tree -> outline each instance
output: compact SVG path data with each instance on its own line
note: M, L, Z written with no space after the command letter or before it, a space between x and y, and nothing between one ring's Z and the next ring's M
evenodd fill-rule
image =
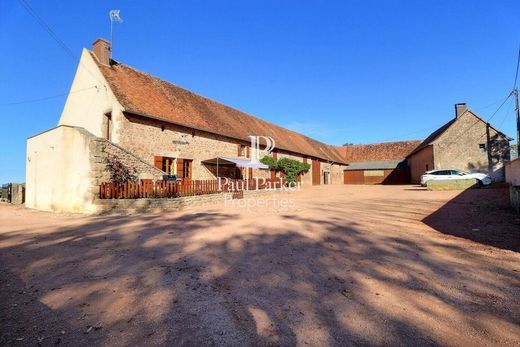
M510 147L510 158L511 160L515 159L519 157L518 146L518 144L512 144Z
M347 142L342 145L343 146L349 146L354 145L354 144L350 142Z
M299 174L305 172L309 171L311 166L307 163L303 163L294 159L284 158L277 160L269 156L265 156L259 161L273 169L282 170L286 175L286 182L289 184L296 184Z

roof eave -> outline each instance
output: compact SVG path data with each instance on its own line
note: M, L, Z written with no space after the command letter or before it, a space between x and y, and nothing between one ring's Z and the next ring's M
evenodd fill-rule
M125 113L155 120L171 124L185 128L189 128L200 131L204 132L218 135L237 140L244 141L248 142L248 139L231 136L216 132L206 129L194 126L188 126L184 124L160 117L143 113L123 106L122 112ZM299 154L310 157L316 157L316 155L312 154L296 152L290 149L282 147L278 148L292 153ZM335 159L323 157L318 158L332 163L336 163L345 165L348 163L336 161Z

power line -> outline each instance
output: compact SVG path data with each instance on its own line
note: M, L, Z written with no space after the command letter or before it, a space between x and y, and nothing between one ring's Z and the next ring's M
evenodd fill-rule
M59 37L45 21L29 4L26 0L18 0L21 5L23 6L27 13L33 17L37 22L52 39L58 43L58 44L73 61L78 60L77 56L76 56L65 42L59 38ZM79 65L81 67L86 71L96 80L101 84L105 86L105 83L101 80L93 73L79 60Z
M510 102L508 107L506 111L504 116L500 122L498 126L499 129L503 124L509 115L512 109L513 102Z
M60 97L88 90L95 88L97 89L99 87L95 86L91 86L93 87L90 87L74 91L71 91L67 93L65 93L54 95L38 98L12 102L2 103L0 103L0 106L8 106L24 104L39 102L49 100L51 99Z
M493 114L488 118L487 122L488 124L493 117L494 117L507 101L513 94L512 91L504 100Z
M43 19L43 18L39 16L31 6L24 0L18 0L25 9L38 23L59 45L73 60L77 59L72 51L57 35Z

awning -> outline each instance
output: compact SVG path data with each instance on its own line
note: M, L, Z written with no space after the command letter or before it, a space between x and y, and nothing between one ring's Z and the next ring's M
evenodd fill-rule
M226 157L218 157L202 161L203 164L218 165L224 166L228 165L246 168L269 169L267 165L257 162L251 162L250 160L230 158Z

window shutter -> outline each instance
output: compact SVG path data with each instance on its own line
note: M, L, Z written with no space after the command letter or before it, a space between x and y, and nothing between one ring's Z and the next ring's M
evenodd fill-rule
M307 161L307 157L304 157L303 159L303 163L305 163L306 165Z
M241 155L241 144L237 144L237 156L240 157Z
M246 158L250 158L250 148L248 145L246 148Z
M191 179L192 177L192 162L194 161L190 160L188 162L189 171L188 169L188 177L186 178Z
M183 175L183 168L184 160L181 158L177 158L177 177L180 178L184 178Z
M273 159L277 160L277 152L275 149L272 153L272 155Z
M162 158L164 157L160 156L154 156L154 166L160 170L162 170Z

